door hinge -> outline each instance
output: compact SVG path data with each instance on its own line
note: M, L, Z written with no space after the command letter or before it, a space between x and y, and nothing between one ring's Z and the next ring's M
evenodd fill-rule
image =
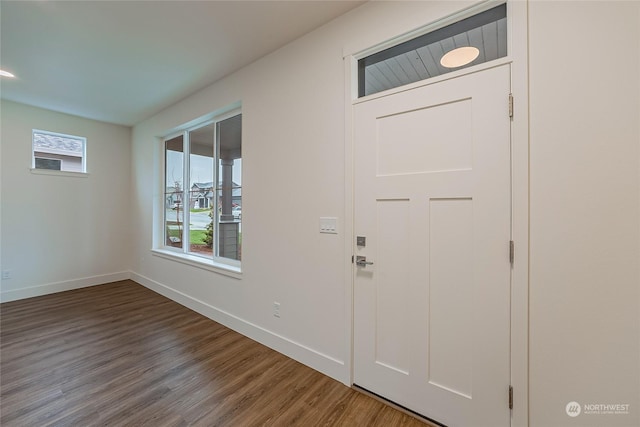
M351 259L352 265L354 262L354 255L352 255Z
M512 410L513 408L513 387L511 386L509 386L509 397L508 401L509 405L509 409Z
M514 247L514 241L511 240L509 243L509 261L512 266L514 263L515 248Z
M508 110L509 118L513 118L514 114L514 101L513 94L510 93L508 97Z

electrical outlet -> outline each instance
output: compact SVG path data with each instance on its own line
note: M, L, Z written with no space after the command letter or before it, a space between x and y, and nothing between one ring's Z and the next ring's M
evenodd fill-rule
M11 271L9 270L3 270L2 273L2 280L11 279Z
M274 302L273 305L273 315L276 317L280 318L280 303L278 302Z

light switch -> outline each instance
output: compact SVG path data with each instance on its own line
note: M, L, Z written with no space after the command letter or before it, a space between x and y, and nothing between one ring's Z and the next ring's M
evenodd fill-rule
M337 218L333 217L320 217L320 222L319 220L320 228L320 233L338 234L337 233Z

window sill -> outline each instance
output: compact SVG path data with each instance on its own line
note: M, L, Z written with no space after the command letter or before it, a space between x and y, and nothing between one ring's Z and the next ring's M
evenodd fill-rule
M90 175L88 173L82 172L61 171L55 170L41 169L31 168L30 170L32 174L43 175L63 176L68 177L82 178L86 178Z
M242 279L242 272L240 266L235 266L222 263L196 256L172 251L164 249L152 249L152 254L159 257L206 270L237 279Z

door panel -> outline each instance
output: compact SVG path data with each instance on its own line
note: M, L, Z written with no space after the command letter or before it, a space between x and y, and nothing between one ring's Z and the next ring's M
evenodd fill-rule
M406 324L407 318L406 302L409 290L409 248L403 244L411 231L408 225L409 205L409 200L397 199L395 200L376 200L376 207L380 260L384 260L377 264L377 274L383 279L376 291L376 320L377 336L375 354L376 363L406 375L409 369L408 357L410 336L396 333Z
M356 384L449 426L508 426L510 417L507 400L509 381L509 311L510 267L508 253L510 234L510 123L507 106L510 83L509 65L499 67L360 103L354 106L355 176L355 233L367 237L366 247L358 247L356 255L364 256L374 264L356 267L354 283L354 379Z
M433 385L459 394L472 399L472 327L473 255L473 200L467 197L457 199L431 199L429 207L429 274L429 338L427 359L429 364L428 371L429 383Z
M471 101L467 99L438 106L431 106L418 110L401 112L377 119L378 176L387 175L467 169L471 169L472 153L470 124L467 120L453 127L449 126L448 117L457 117L466 118L471 116ZM425 142L425 135L436 134L441 136L436 140ZM430 154L427 158L422 155L425 143L429 144ZM397 146L397 141L402 141L401 149Z

